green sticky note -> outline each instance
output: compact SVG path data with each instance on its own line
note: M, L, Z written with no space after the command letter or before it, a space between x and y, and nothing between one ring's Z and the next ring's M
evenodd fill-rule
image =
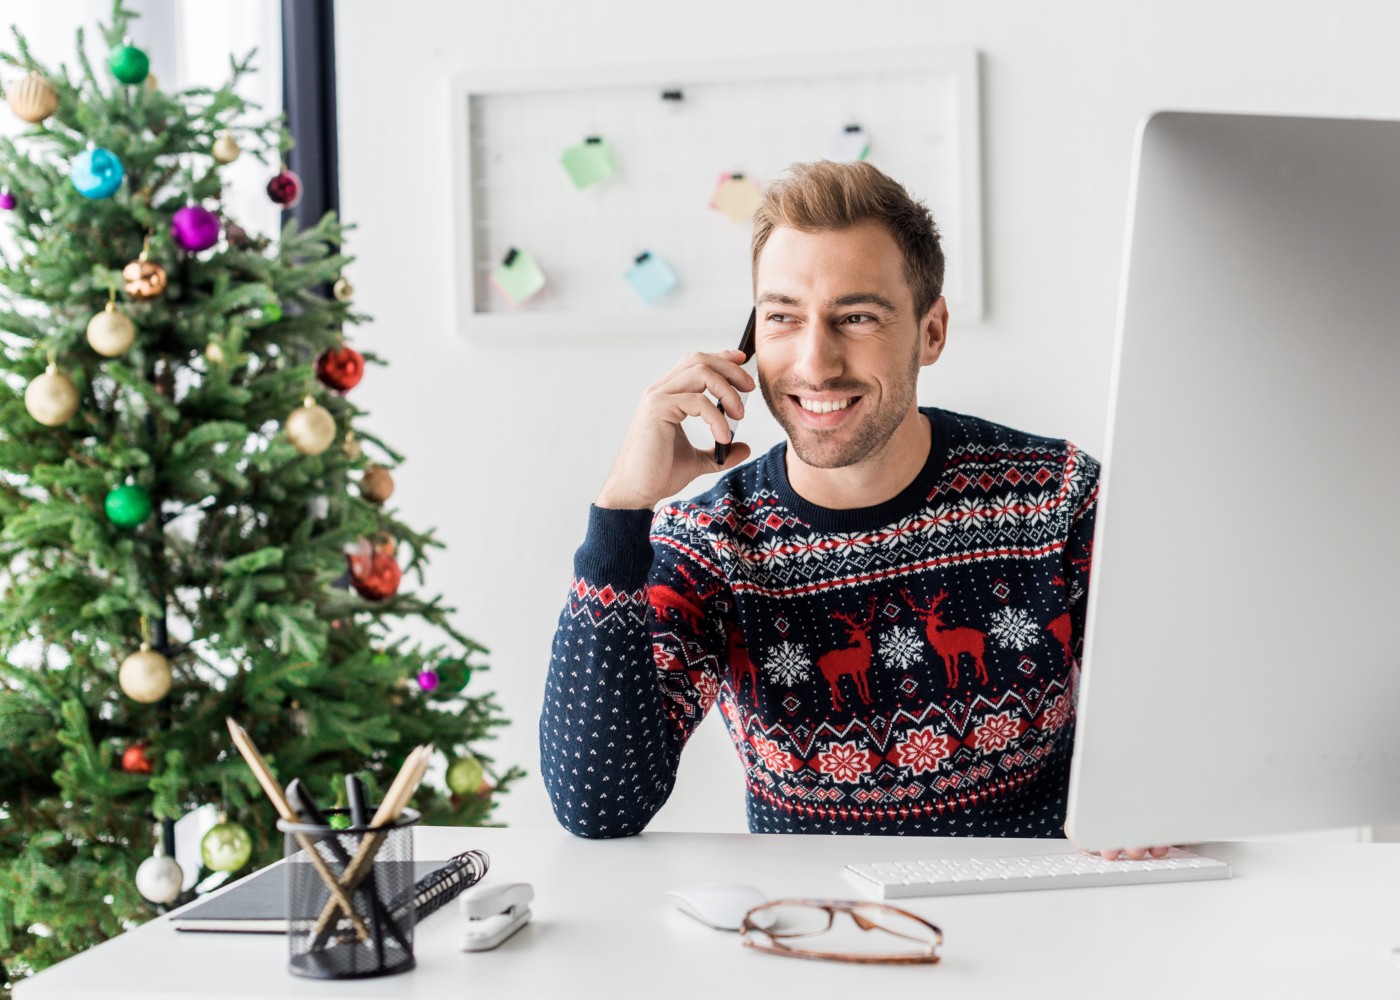
M600 137L590 137L582 143L565 150L561 157L561 162L577 189L582 189L605 180L614 175L616 168L611 149Z
M541 290L546 282L545 275L535 260L525 251L513 248L506 255L501 264L492 272L491 280L494 286L511 302L517 304L526 300Z

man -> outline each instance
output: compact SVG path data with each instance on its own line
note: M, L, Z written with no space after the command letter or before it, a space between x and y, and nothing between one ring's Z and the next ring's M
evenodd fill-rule
M1099 465L1068 441L1026 434L978 418L916 405L917 373L940 358L948 330L940 239L927 209L869 163L799 163L768 191L755 216L752 246L758 386L788 440L747 466L748 445L732 442L719 484L697 498L652 508L716 466L711 451L693 448L680 427L687 415L704 419L718 442L733 441L723 414L743 417L741 393L755 388L738 351L691 354L646 391L613 467L594 505L555 642L540 724L542 771L559 822L580 837L624 836L640 832L669 796L685 741L716 700L747 773L747 813L751 831L1061 837L1063 827Z

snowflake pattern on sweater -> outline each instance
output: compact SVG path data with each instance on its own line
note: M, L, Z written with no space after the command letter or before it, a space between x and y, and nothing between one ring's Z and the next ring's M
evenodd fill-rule
M715 703L747 773L747 819L752 832L1062 837L1100 464L1069 442L1029 434L975 417L927 407L933 445L922 472L900 495L877 507L841 512L811 505L792 490L785 473L786 444L731 472L705 494L652 511L593 510L555 638L539 729L542 771L557 817L570 832L591 838L639 833L670 796L684 743Z

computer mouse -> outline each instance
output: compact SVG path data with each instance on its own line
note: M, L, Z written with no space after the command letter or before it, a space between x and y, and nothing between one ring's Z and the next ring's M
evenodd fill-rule
M725 930L738 931L745 915L752 908L768 901L768 897L754 886L739 884L697 884L668 890L666 895L675 901L679 909L710 927ZM773 923L768 914L761 914L756 923L765 927Z

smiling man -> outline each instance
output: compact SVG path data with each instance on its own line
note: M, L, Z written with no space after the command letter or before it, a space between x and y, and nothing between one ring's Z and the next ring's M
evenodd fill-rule
M918 372L939 360L950 322L942 290L944 260L933 218L902 187L867 163L796 164L768 190L755 218L752 246L758 385L788 440L748 465L749 447L733 442L718 485L698 497L653 508L717 466L710 451L692 447L680 426L688 415L706 420L717 442L732 441L723 412L742 415L740 392L755 388L737 351L691 354L647 390L592 513L554 645L540 726L542 769L558 820L581 837L637 834L668 799L685 742L716 701L746 772L748 822L752 832L788 832L1062 837L1099 464L1072 444L916 402Z

